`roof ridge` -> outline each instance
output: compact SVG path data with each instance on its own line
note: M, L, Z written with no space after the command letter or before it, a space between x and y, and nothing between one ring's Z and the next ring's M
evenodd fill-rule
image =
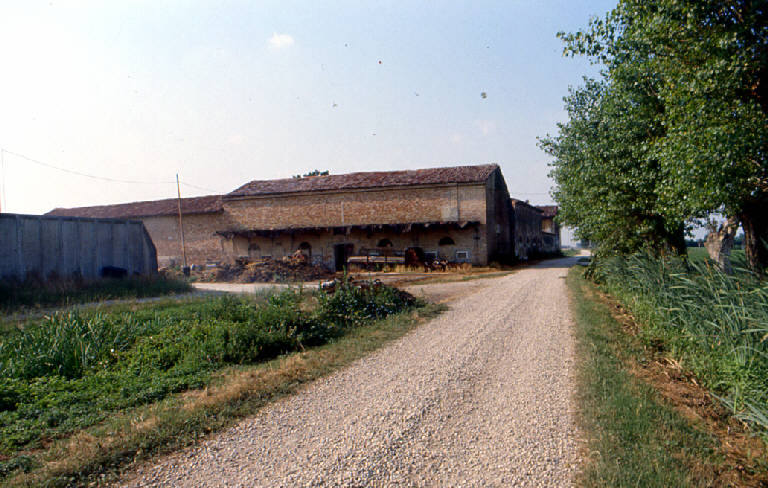
M323 175L298 178L286 178L266 180L252 180L229 193L225 197L253 196L258 195L353 189L394 186L406 186L422 184L453 183L467 183L485 181L494 170L498 169L499 165L494 162L478 165L445 166L441 167L376 171L360 171L348 173Z

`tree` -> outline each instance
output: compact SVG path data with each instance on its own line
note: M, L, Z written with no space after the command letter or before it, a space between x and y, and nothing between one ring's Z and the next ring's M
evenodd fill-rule
M685 253L684 228L682 221L672 221L658 211L658 187L661 176L658 162L649 151L654 140L664 136L664 127L659 123L660 107L652 101L643 86L634 82L609 84L587 79L584 88L573 89L565 100L570 122L559 125L559 136L541 139L540 147L553 157L551 177L558 183L553 195L560 206L559 217L563 223L577 227L579 237L597 243L597 254L628 253L646 249L656 253Z
M315 169L303 175L293 175L293 179L298 179L302 178L318 176L324 176L329 175L329 171L328 170L322 171Z
M586 30L571 34L562 34L568 55L584 54L603 64L606 84L624 86L631 80L648 89L649 101L659 106L664 135L649 141L648 156L657 161L659 175L655 210L673 222L704 217L715 210L740 220L745 232L745 244L748 264L761 273L768 264L768 146L768 5L765 0L621 0L616 8L603 19L594 19Z

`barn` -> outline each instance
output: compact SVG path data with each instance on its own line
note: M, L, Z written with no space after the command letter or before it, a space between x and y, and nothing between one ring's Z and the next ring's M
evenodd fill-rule
M251 181L227 194L181 199L181 209L186 253L189 264L226 263L240 259L282 258L299 250L315 263L339 270L352 259L383 259L398 263L408 253L427 258L442 258L448 261L485 265L491 262L508 262L515 258L515 226L541 226L541 211L535 211L535 222L527 222L528 216L521 214L517 219L500 167L492 164L396 171L382 171ZM178 199L53 210L49 215L139 219L143 221L157 248L160 266L178 264L181 259Z

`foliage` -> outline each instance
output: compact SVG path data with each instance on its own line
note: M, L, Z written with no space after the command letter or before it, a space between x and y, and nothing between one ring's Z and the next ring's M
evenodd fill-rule
M302 175L293 175L293 179L298 179L302 178L318 176L324 176L329 175L329 170L321 171L317 169L316 169Z
M644 254L629 257L605 259L597 262L594 276L607 292L619 299L646 326L642 330L644 339L650 344L663 345L665 352L695 374L705 386L723 399L739 417L751 421L762 429L768 429L768 394L765 387L768 382L768 316L768 285L746 270L739 270L735 276L726 275L706 261L691 262L681 259L657 259Z
M586 55L604 66L601 96L594 103L587 119L598 129L604 114L613 104L626 111L625 126L610 118L605 130L619 130L613 140L602 131L580 129L581 119L574 117L560 128L560 137L544 140L544 148L555 157L553 174L559 187L555 194L568 224L585 226L584 233L592 234L591 221L567 209L583 203L572 196L571 186L597 186L611 198L592 202L603 214L617 215L611 204L622 187L605 182L589 173L575 183L567 181L584 158L603 173L612 170L614 163L596 161L600 157L617 157L605 148L613 142L632 155L633 166L621 168L629 182L656 197L646 202L639 202L637 212L664 217L667 227L717 211L739 216L745 229L749 264L759 272L768 264L768 249L759 241L768 237L768 45L768 9L765 3L751 0L719 0L704 2L693 0L623 0L604 18L593 19L586 30L562 35L569 55ZM570 114L579 105L572 97L566 100ZM618 228L627 225L626 219L612 218ZM600 245L613 249L613 242L602 240ZM624 251L623 240L619 239L616 251ZM627 204L620 209L625 213L634 210ZM618 176L603 174L610 183ZM643 132L645 137L630 137Z
M214 372L228 365L258 363L286 353L325 343L375 319L398 313L416 304L410 296L388 287L361 289L345 283L333 296L290 290L271 296L261 303L250 298L226 296L208 300L149 307L133 312L61 312L0 339L0 455L6 456L39 445L43 439L61 437L104 420L117 411L159 401L173 393L203 386L209 383Z
M664 217L659 206L657 188L662 177L657 160L649 155L651 144L665 133L659 118L659 109L643 91L631 86L586 80L585 87L573 90L565 99L570 121L566 124L561 124L559 136L540 140L540 146L554 158L551 175L558 184L553 195L560 205L558 218L563 222L577 227L580 238L596 243L598 255L614 252L631 253L647 246L659 253L673 247L679 252L684 245L682 221L670 221Z
M190 285L182 280L168 279L157 277L144 277L136 276L119 279L100 279L96 280L76 279L55 279L44 280L31 276L26 280L22 281L10 279L0 280L0 311L10 311L25 307L53 306L122 298L140 298L158 296L176 293L185 293L191 290Z

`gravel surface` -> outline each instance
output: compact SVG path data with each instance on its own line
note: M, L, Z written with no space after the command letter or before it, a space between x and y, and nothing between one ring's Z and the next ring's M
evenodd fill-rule
M137 468L127 479L125 486L280 486L569 486L578 459L573 412L573 337L564 276L575 259L568 258L525 269L506 277L463 283L472 293L449 302L452 309L386 347L336 373L311 384L294 395L264 408L260 413L190 449Z

